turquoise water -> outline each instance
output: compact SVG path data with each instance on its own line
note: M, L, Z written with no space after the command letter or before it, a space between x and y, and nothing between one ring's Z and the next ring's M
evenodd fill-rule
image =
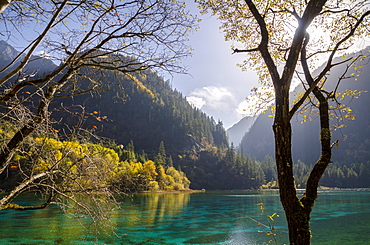
M117 236L100 234L97 240L79 224L77 220L70 215L64 213L57 207L51 206L44 210L28 211L21 211L6 210L0 211L0 244L149 244L252 244L268 244L272 237L264 233L270 229L258 225L252 219L267 225L269 220L276 229L278 244L288 243L285 219L277 192L269 192L259 193L250 191L218 192L163 194L141 194L120 200L122 209L111 213L112 224L116 227ZM321 193L313 211L311 226L313 233L312 244L332 245L337 244L370 244L370 191L330 191ZM267 214L278 213L274 217L275 222L261 215L259 203L263 203ZM22 202L32 202L33 196L28 194L21 197Z

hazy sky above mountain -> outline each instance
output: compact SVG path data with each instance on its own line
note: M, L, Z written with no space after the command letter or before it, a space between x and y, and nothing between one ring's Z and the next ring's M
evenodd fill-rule
M223 32L219 30L220 24L216 17L208 15L200 16L199 11L193 1L188 1L187 5L193 14L197 14L202 20L200 24L200 29L190 36L190 45L195 49L193 57L188 57L183 63L188 67L188 75L175 75L170 79L174 88L182 92L188 99L188 100L217 121L219 118L224 124L226 129L240 120L243 116L243 109L246 102L246 98L249 94L251 89L257 85L258 78L252 71L248 72L244 72L236 65L243 61L244 54L232 54L231 43L224 40Z

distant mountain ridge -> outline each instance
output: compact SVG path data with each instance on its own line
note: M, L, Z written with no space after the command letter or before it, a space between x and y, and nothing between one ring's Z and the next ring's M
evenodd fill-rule
M27 65L23 68L23 71L27 73L31 73L37 71L38 71L36 75L39 76L43 76L48 72L56 68L57 67L51 60L39 56L31 55L30 60ZM2 40L0 40L0 70L4 69L7 65L8 65L17 57L20 52L6 42ZM24 54L20 56L20 57L15 63L11 65L10 69L6 70L2 75L2 76L8 73L11 68L15 67L20 64L20 63L22 59L25 55Z
M370 117L369 113L370 97L370 92L364 92L359 97L352 100L349 105L352 111L352 114L356 116L356 120L352 121L344 121L346 127L333 131L332 141L339 140L339 149L333 149L333 161L348 164L365 162L370 160ZM317 116L313 115L313 120L302 123L302 117L298 115L292 119L293 135L293 155L294 161L300 160L307 164L315 163L318 159L320 147L319 142L319 128ZM269 113L259 115L255 122L247 133L242 139L241 144L245 155L249 154L259 160L263 159L267 155L274 156L274 140L272 128L273 118L269 117ZM363 91L370 91L370 66L367 59L358 63L358 67L363 67L358 80L346 79L340 83L338 92L348 89ZM338 79L345 69L345 65L341 65L334 68L331 72L325 87L325 91L333 91ZM293 93L302 93L303 89L302 86L298 86ZM346 75L349 75L357 72L351 68ZM368 53L370 49L369 47L361 52ZM340 61L343 58L337 58L336 61ZM336 122L332 121L333 125Z
M0 62L1 60L0 67L1 68L10 63L19 53L19 52L6 42L2 40L0 40L0 53L1 57Z

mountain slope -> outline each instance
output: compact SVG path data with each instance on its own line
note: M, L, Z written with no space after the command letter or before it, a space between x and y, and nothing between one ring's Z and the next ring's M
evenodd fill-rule
M200 110L193 108L179 92L171 88L170 84L153 72L148 72L143 75L137 75L133 77L108 73L105 76L110 84L120 83L120 87L113 85L106 91L92 95L84 95L55 101L54 105L56 109L61 102L65 107L76 108L81 104L84 108L84 120L82 126L87 129L93 129L96 134L115 140L117 143L125 145L132 140L136 149L143 150L149 153L156 152L161 141L165 142L167 153L176 154L185 150L190 150L194 147L198 149L208 145L218 145L227 144L226 134L222 127ZM53 117L65 124L70 125L76 124L81 114L77 113L75 118L63 113L54 110Z
M226 134L221 122L216 122L198 109L192 107L186 100L181 93L171 88L170 84L153 71L145 71L139 74L121 74L111 71L99 71L92 69L84 69L80 72L85 76L99 80L102 86L90 93L64 98L62 98L75 88L73 83L58 93L59 99L54 99L50 106L51 116L55 122L54 127L68 134L76 128L80 127L95 134L100 137L105 137L115 141L119 144L127 145L132 140L137 150L144 150L150 154L155 154L162 140L166 146L167 152L175 155L186 150L190 150L194 147L198 150L208 145L227 145ZM50 60L34 56L25 69L30 73L38 71L37 76L43 76L57 67ZM19 52L5 42L0 40L0 67L5 67ZM80 89L89 83L89 78L78 83ZM17 61L13 66L17 65Z
M227 133L229 140L230 145L232 143L235 145L233 146L238 146L240 143L243 137L249 130L255 121L257 119L253 117L247 117L243 118L238 122L228 129L227 128Z
M333 149L333 161L345 164L359 163L368 161L370 158L370 118L369 114L370 96L370 92L366 92L361 94L358 98L347 97L347 101L340 101L341 103L348 104L357 120L344 121L346 126L340 129L333 131L332 141L339 140L339 149ZM312 121L308 121L302 124L302 116L297 115L292 119L293 135L293 157L295 162L299 159L308 164L315 163L319 155L319 122L316 115L312 115ZM245 154L249 154L261 160L267 155L274 156L274 140L272 128L273 119L268 117L268 114L261 114L249 131L243 138L241 144ZM348 89L364 91L370 91L370 82L369 84L370 71L368 61L364 60L358 67L363 66L361 75L358 80L350 79L345 79L340 83L338 91L344 91ZM333 91L339 78L346 68L342 65L332 70L325 86L325 91ZM301 93L303 88L298 86L294 93ZM349 75L358 71L351 68L346 75ZM332 120L332 126L338 123L334 120ZM369 48L363 51L368 53Z
M51 60L37 56L31 56L31 57L27 65L23 68L23 72L27 73L31 73L37 71L36 77L37 76L43 76L48 72L56 68L56 66ZM4 41L0 39L0 71L8 65L16 58L19 53L19 52L10 45ZM20 64L22 58L24 58L24 55L21 55L19 59L13 64L12 64L10 68L13 68ZM6 75L11 69L9 69L0 75L2 76Z

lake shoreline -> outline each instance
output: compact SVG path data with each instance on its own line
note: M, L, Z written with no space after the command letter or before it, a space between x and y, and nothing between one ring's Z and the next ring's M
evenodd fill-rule
M321 186L317 188L317 190L322 192L323 191L370 191L370 188L362 187L364 188L348 188L330 187ZM265 189L258 189L258 191L277 191L278 193L279 189L279 188L267 188ZM296 191L300 192L304 192L306 190L304 189L296 189Z
M187 190L161 190L151 191L147 191L137 192L140 193L156 193L160 194L164 193L164 194L168 193L172 194L173 193L199 193L206 192L206 190L205 189L199 190L185 189Z

